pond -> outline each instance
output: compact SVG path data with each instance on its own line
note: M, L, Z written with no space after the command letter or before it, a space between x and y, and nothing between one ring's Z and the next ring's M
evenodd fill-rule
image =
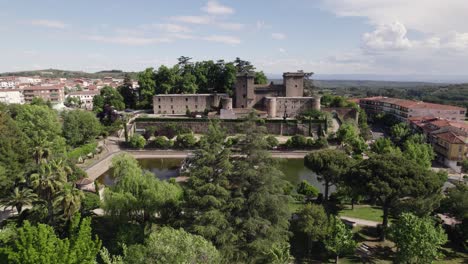
M279 159L280 163L280 170L285 174L285 179L295 186L304 180L305 180L319 189L323 193L324 189L322 184L317 180L316 174L304 166L303 159ZM167 179L179 176L179 168L184 159L172 158L158 158L156 159L143 159L137 160L143 169L150 171L160 179ZM112 177L112 168L98 178L98 181L103 184L110 186L114 184L114 180Z

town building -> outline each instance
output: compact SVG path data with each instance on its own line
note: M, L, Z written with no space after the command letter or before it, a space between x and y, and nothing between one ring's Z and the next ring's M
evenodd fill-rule
M24 97L20 90L14 89L0 89L0 103L11 104L24 104Z
M431 117L413 117L408 119L411 127L415 130L425 135L428 141L433 147L434 150L437 155L437 160L446 166L458 172L461 170L461 162L468 157L468 122L448 120Z
M276 84L272 83L263 85L258 85L254 83L254 75L250 73L245 73L237 75L234 91L234 97L230 98L227 94L162 94L153 96L153 106L155 114L170 114L181 115L190 112L201 112L212 109L220 109L220 117L223 119L234 119L254 109L259 113L271 118L294 118L303 111L310 109L315 109L320 110L320 97L304 97L304 78L305 74L302 72L296 72L292 73L283 73L283 84Z
M465 121L466 108L459 107L455 106L430 103L425 102L385 97L372 97L368 98L359 99L359 106L364 109L370 118L371 118L377 114L381 114L383 113L392 115L400 121L406 121L412 117L423 117L427 116L450 120Z
M96 90L90 90L86 91L78 91L69 93L66 97L78 98L81 102L81 108L87 109L88 110L92 110L93 108L93 100L94 96L98 95L100 92Z
M46 101L49 101L53 103L62 103L64 100L64 86L62 85L52 85L48 86L32 86L28 87L23 90L24 99L26 103L30 103L35 97L41 98Z

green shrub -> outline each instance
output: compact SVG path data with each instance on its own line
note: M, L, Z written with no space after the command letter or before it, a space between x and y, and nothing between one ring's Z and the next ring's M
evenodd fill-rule
M98 194L89 192L84 192L84 197L81 203L81 210L83 214L89 214L90 212L91 211L100 207L100 198Z
M308 183L308 182L304 180L298 185L297 189L297 193L303 195L307 200L311 200L313 198L318 196L319 192L319 190L314 186Z
M130 147L135 148L142 149L146 145L146 141L144 137L143 136L138 134L133 134L135 135L131 136L129 142L128 142Z
M173 145L174 144L173 141L168 139L167 137L163 136L157 136L152 143L152 146L157 147L155 148L166 149L171 148Z
M239 137L231 137L227 138L227 139L225 143L226 147L231 147L237 145L239 142Z
M77 148L73 149L72 151L68 152L68 155L67 155L70 160L76 162L80 157L84 157L90 153L95 154L95 151L97 147L97 143L95 142L91 142L93 143L89 143Z
M266 140L268 147L268 148L272 149L276 148L279 144L279 142L275 136L269 135L271 136L267 136L265 140Z
M178 135L176 140L175 142L175 146L178 148L183 149L187 149L195 147L197 141L193 134L189 133L191 134L184 134Z
M314 146L316 148L324 148L328 146L328 142L326 138L325 137L321 137L315 141Z
M305 136L301 135L294 135L296 136L292 136L290 139L289 138L286 144L288 148L296 148L300 149L308 147L307 146L307 139Z

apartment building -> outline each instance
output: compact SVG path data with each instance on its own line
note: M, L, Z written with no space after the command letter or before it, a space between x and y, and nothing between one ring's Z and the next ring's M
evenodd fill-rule
M468 123L460 121L445 120L443 119L427 117L413 117L409 119L411 127L417 131L424 134L433 147L433 148L437 155L437 160L446 166L460 173L462 160L468 158Z
M24 97L20 90L14 89L0 89L0 103L11 104L24 104Z
M466 109L461 107L423 102L419 101L408 100L395 98L381 97L373 97L369 98L358 99L360 107L364 109L371 119L373 115L384 113L392 115L401 121L406 121L412 117L423 117L428 116L436 118L458 121L464 121L465 119Z
M50 85L48 86L32 86L24 88L23 92L25 103L29 103L36 97L41 98L46 101L50 101L53 103L61 103L63 102L65 97L64 92L64 86L62 85Z
M67 97L78 98L81 102L81 107L85 109L90 110L93 108L93 100L94 96L98 95L100 92L96 90L91 90L87 91L82 91L72 92L67 95Z

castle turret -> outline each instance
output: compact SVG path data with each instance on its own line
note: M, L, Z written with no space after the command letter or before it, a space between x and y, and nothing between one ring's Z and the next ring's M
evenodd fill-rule
M265 97L266 103L267 113L269 118L273 118L276 117L277 113L277 102L276 97L267 97L266 99Z
M227 110L232 110L233 105L232 100L232 98L231 98L226 97L221 99L221 103L222 109Z
M250 73L241 73L243 74L238 74L237 77L235 87L235 107L238 108L251 108L255 99L254 88L254 75Z
M317 95L315 97L314 95L313 104L313 109L318 110L320 111L321 109L321 96Z
M285 97L303 97L304 91L304 79L305 73L301 72L287 72L283 74L283 81L285 89Z

